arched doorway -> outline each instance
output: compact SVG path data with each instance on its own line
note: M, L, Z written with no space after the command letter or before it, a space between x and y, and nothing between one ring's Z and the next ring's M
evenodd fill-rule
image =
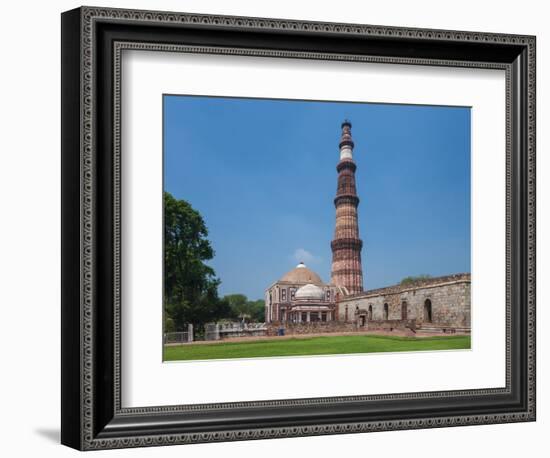
M389 307L387 303L385 303L384 306L383 310L384 316L384 320L388 320L389 318Z
M373 310L372 305L369 305L368 312L368 320L371 321L372 321L373 315Z
M430 299L426 299L424 303L424 322L431 323L432 321L432 304Z
M401 316L402 320L407 320L408 313L407 308L407 302L405 301L402 302L401 311Z

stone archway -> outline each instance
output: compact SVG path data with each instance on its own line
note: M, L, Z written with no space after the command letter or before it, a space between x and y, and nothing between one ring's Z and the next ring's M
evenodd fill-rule
M424 317L423 321L427 323L431 323L432 321L432 304L430 299L426 299L424 303Z
M407 302L405 301L403 301L401 307L401 319L403 320L407 320L408 318Z

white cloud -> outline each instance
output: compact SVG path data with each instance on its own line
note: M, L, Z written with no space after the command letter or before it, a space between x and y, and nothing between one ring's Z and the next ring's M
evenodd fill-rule
M306 265L311 264L316 264L320 263L322 259L319 257L314 255L310 252L303 248L298 248L293 252L292 258L297 262L304 262Z

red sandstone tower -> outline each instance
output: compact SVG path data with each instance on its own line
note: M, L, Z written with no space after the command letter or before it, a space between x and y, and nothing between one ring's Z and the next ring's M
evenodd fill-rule
M361 259L362 240L359 238L358 219L357 209L359 202L356 190L355 179L356 164L353 160L353 152L354 144L351 134L351 121L345 120L342 124L342 133L339 145L340 149L340 160L337 165L338 181L336 197L334 201L336 209L336 222L334 238L331 243L332 255L332 263L331 282L336 285L345 288L348 294L355 294L363 291L363 277Z

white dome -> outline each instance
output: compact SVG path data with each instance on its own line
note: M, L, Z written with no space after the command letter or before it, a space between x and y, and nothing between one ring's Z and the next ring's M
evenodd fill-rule
M319 287L315 285L310 283L303 286L298 289L295 294L295 300L317 300L322 301L324 298L324 291Z

